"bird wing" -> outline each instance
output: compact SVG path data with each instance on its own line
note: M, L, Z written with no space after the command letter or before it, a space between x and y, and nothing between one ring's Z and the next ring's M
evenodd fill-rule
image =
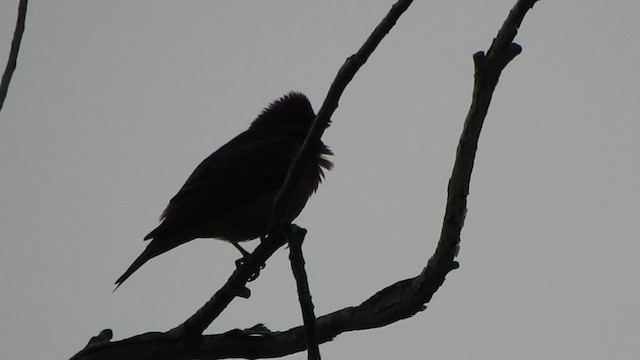
M264 139L251 139L251 134L243 133L205 159L194 171L179 191L171 200L161 217L165 221L174 225L197 223L221 216L248 202L278 190L284 181L289 167L301 145L298 140L288 137L279 137ZM147 238L154 237L149 234Z

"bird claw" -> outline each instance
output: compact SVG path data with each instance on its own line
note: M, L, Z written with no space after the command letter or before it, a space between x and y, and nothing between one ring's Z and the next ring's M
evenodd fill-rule
M255 280L259 277L260 271L265 268L266 264L262 264L259 269L248 278L248 282L251 282ZM244 258L237 259L235 262L236 268L240 268L240 267L244 266L246 258L247 257L242 257Z
M249 277L248 282L251 282L255 280L259 277L260 271L262 269L260 269L254 273Z

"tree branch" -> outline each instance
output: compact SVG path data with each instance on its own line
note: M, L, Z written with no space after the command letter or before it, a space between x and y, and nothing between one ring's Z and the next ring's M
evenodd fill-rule
M18 10L17 20L8 61L0 83L0 111L1 111L8 92L10 82L17 65L17 59L21 42L25 27L26 13L28 0L20 0Z
M314 312L314 308L305 269L305 263L302 250L302 244L306 230L301 229L296 227L290 236L289 242L290 248L290 260L293 274L296 281L298 292L298 297L301 308L305 333L305 342L308 353L309 360L320 360L320 355L316 332L316 320Z
M284 217L287 206L299 179L314 153L326 128L330 125L330 119L338 106L339 100L346 87L376 48L411 4L413 0L399 0L391 9L357 52L348 58L339 70L332 84L308 134L289 171L284 183L275 201L271 217L270 229L277 226Z
M415 292L423 294L425 300L429 300L443 282L447 273L459 265L453 260L457 254L460 241L460 236L467 210L467 197L480 133L495 89L502 71L514 57L521 53L521 47L513 42L524 17L538 0L518 0L495 37L486 55L482 51L473 55L475 65L474 86L472 100L458 144L454 166L448 186L448 198L439 242L436 251L414 283Z

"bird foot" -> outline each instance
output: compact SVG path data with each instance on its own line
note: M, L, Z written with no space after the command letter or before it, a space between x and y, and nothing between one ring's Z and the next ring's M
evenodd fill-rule
M249 277L248 282L251 282L255 280L259 277L260 271L265 268L266 264L262 264L256 272ZM244 258L237 259L235 262L236 269L242 267L245 263L246 257L242 257Z

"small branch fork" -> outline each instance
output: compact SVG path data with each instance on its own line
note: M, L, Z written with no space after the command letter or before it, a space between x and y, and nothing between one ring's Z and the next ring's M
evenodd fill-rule
M412 316L422 310L443 283L447 274L460 265L455 261L459 246L460 236L466 214L467 196L480 133L496 86L503 69L521 52L521 47L513 42L524 17L538 0L517 0L486 54L482 52L474 54L475 71L473 97L458 145L455 162L448 187L448 197L440 239L435 252L419 275L413 278L402 280L383 289L358 306L346 308L317 318L312 326L313 309L307 283L297 279L300 299L308 296L309 304L301 303L306 328L298 327L281 332L272 332L260 324L245 330L236 329L223 334L200 335L235 297L247 290L245 284L277 249L290 239L292 268L305 265L302 257L295 261L305 234L283 222L283 216L295 185L325 129L329 126L331 117L346 86L412 1L398 1L356 54L350 57L340 69L305 141L293 164L274 204L269 234L206 305L181 325L165 333L149 333L110 343L111 330L105 330L71 359L180 359L271 358L285 356L331 340L343 332L381 327ZM308 354L311 359L320 357L314 350Z

